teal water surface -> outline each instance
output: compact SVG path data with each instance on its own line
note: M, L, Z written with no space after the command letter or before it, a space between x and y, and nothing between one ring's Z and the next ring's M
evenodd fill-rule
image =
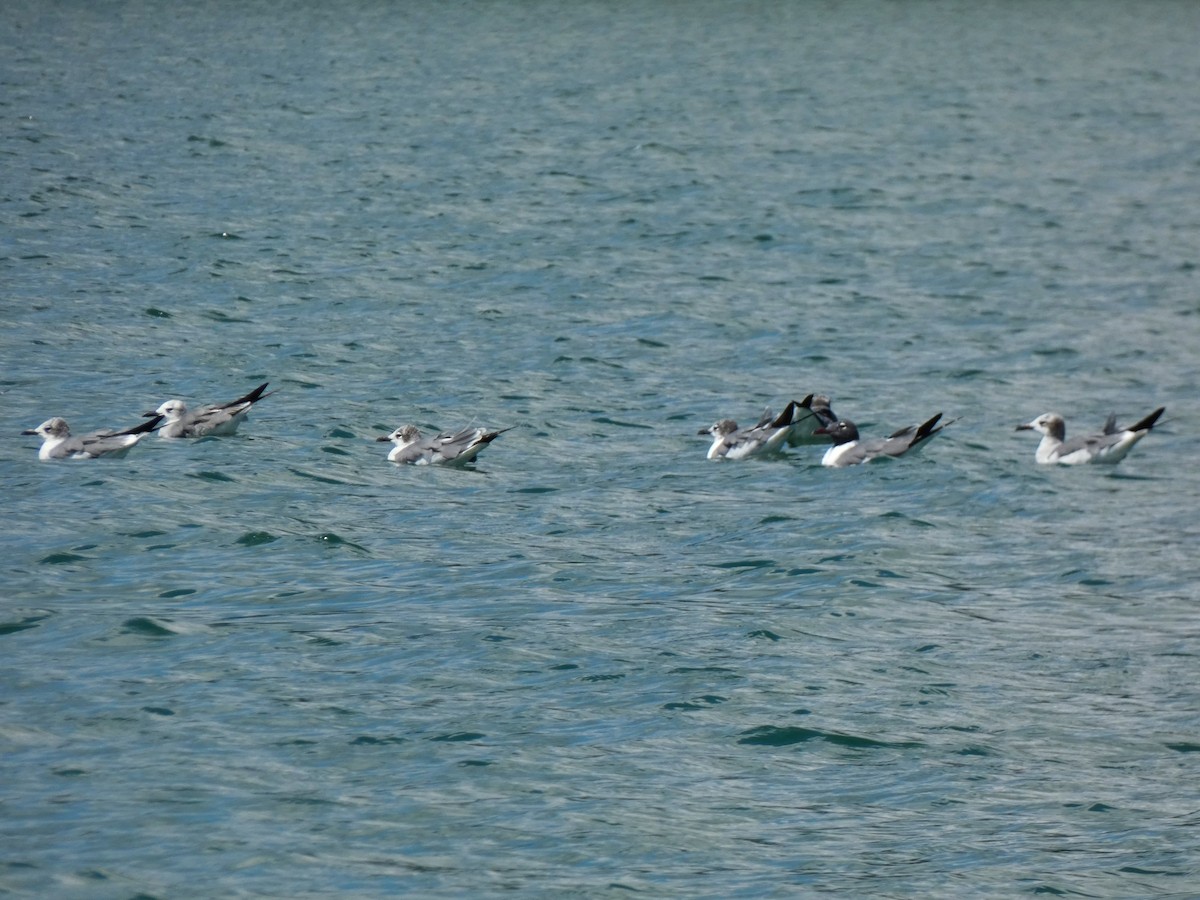
M1196 645L1200 482L1193 453L1200 344L1197 240L1200 235L1200 8L1190 3L915 3L342 3L286 5L205 0L187 5L12 3L0 39L3 494L0 619L0 893L23 897L614 896L1195 897L1200 879L1200 665ZM745 422L814 390L874 435L944 412L956 421L917 457L834 472L811 447L759 462L710 463L697 430L726 415ZM79 431L133 424L163 400L226 401L269 379L274 390L234 438L144 442L122 460L41 463L23 430L61 414ZM1118 467L1036 467L1034 438L1013 426L1055 409L1078 431L1163 406L1165 419ZM408 420L430 428L514 425L467 470L393 467L377 437Z

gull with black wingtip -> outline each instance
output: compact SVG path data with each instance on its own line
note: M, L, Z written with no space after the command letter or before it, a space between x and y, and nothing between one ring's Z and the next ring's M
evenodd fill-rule
M722 419L697 433L701 435L710 435L713 440L706 457L711 460L729 459L734 460L777 452L785 442L791 432L797 406L796 401L790 401L784 411L777 417L771 418L768 412L755 426L740 430L733 419Z
M819 430L837 422L838 418L831 408L829 396L824 395L808 394L804 399L796 403L790 431L786 440L789 446L798 446L829 443L829 436Z
M72 436L67 422L61 417L51 418L34 429L22 431L22 435L36 435L41 437L43 442L39 450L39 459L45 460L71 458L82 459L123 456L147 434L156 429L163 420L163 415L155 415L151 420L134 427L120 431L102 430L79 436Z
M835 443L824 454L821 464L831 467L844 467L866 463L879 458L895 458L918 449L954 420L937 425L942 416L940 412L918 426L907 426L884 438L861 440L856 424L847 420L839 420L831 425L822 426L815 433L828 435Z
M166 401L155 410L144 415L165 417L167 423L160 429L160 436L168 438L197 438L209 436L227 436L235 434L239 426L246 418L254 403L276 392L264 392L269 382L259 386L249 393L227 403L206 405L191 412L183 401L176 399Z
M1084 464L1088 463L1115 464L1121 461L1133 446L1152 430L1166 407L1160 407L1133 425L1123 429L1116 425L1115 414L1106 421L1103 432L1066 439L1065 419L1058 413L1045 413L1027 424L1018 425L1016 430L1033 430L1043 435L1034 456L1038 464Z
M389 452L388 460L395 463L417 465L433 464L438 465L463 466L473 461L480 452L500 435L513 427L489 431L483 428L466 428L456 432L444 432L432 437L425 437L415 425L407 424L399 427L387 435L377 438L377 442L391 442L396 446Z

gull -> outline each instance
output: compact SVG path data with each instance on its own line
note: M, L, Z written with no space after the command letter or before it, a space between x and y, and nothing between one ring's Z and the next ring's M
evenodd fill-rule
M730 419L719 420L707 428L699 430L698 435L712 435L713 442L708 451L707 458L711 460L728 459L734 460L778 451L791 432L797 406L796 401L790 401L784 412L772 419L768 411L755 426L740 430L735 421Z
M51 418L34 429L22 431L22 435L39 435L43 442L39 450L39 459L44 460L69 458L80 459L124 456L139 440L159 426L164 416L156 414L152 420L122 431L103 430L76 437L71 436L68 424L62 417Z
M175 399L166 401L155 410L143 415L166 417L166 422L159 434L167 438L196 438L213 435L234 435L252 407L257 401L275 392L264 393L269 382L259 386L244 396L223 404L205 406L190 412L183 400Z
M795 411L787 439L788 446L796 446L828 443L829 437L823 433L818 429L837 423L838 419L831 408L829 396L809 394L801 401L795 404Z
M1133 425L1123 429L1117 426L1114 413L1106 422L1103 432L1065 440L1065 422L1062 416L1056 413L1046 413L1026 424L1017 426L1017 430L1033 430L1043 435L1034 457L1039 464L1057 463L1062 464L1098 463L1115 464L1121 461L1132 447L1152 429L1166 408L1160 407Z
M951 422L946 422L938 426L942 413L940 412L918 426L908 426L893 433L885 438L861 440L856 425L848 420L839 420L831 425L822 426L815 433L828 435L835 444L826 451L822 460L823 466L842 467L865 463L880 457L898 457L921 446Z
M466 428L454 433L444 432L432 437L424 437L416 425L408 424L399 427L387 435L377 438L377 442L391 442L396 444L387 457L390 462L415 465L438 464L454 466L463 466L474 460L478 453L499 436L513 427L489 431L483 428Z

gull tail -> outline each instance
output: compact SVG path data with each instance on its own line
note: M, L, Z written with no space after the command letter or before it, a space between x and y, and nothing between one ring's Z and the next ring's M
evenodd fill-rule
M508 426L508 427L484 433L478 440L478 442L484 444L489 443L495 439L500 435L516 427L517 426Z
M794 400L789 402L781 414L769 423L772 428L781 428L789 426L793 423L797 404Z
M147 414L150 418L145 422L137 426L121 431L113 432L110 436L114 436L132 435L152 432L157 429L165 418L163 415L156 413Z
M246 395L231 402L225 405L231 407L243 404L252 404L263 398L272 395L278 391L264 392L270 382L265 382Z
M1151 430L1165 410L1165 407L1160 407L1130 427L1124 430L1135 432Z
M942 416L941 411L917 427L910 446L914 446L934 436L945 428L959 420L956 418L943 421L940 425L938 423Z
M943 415L939 412L918 427L914 441L920 441L930 436L941 428L934 428Z

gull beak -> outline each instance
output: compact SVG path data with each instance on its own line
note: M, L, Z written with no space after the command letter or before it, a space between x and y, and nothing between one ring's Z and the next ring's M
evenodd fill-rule
M21 435L36 435L38 431L34 430L24 430L20 431Z
M1027 424L1021 424L1017 425L1015 429L1016 431L1027 430L1033 430L1032 424L1025 423Z
M376 438L376 442L387 442L391 440L391 435L386 435Z

